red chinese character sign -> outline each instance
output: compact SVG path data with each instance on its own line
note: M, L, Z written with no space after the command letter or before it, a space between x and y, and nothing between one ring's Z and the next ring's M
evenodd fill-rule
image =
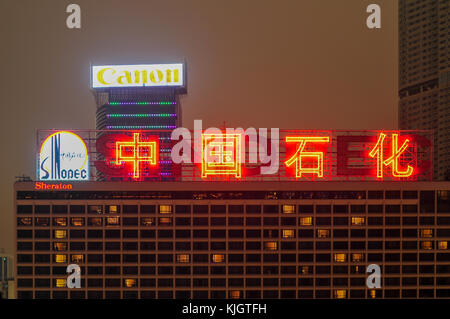
M145 165L156 167L159 153L158 144L158 138L156 137L146 141L141 141L141 133L133 133L133 140L117 141L115 142L116 160L115 164L120 166L127 162L131 164L133 173L132 177L138 180L141 176L141 165L144 170Z
M202 169L202 177L225 175L226 176L233 176L236 178L241 178L242 174L241 169L241 134L202 134L202 161L201 165Z
M100 136L96 142L96 148L98 155L101 160L96 160L95 165L99 176L106 180L119 180L140 181L148 179L159 179L160 175L159 159L161 150L159 141L160 137L157 135L151 135L147 132L115 133L106 133Z
M286 136L285 140L288 145L285 147L289 148L289 143L296 143L295 152L292 154L287 156L288 158L285 162L285 166L289 167L295 164L295 177L300 178L305 176L315 176L318 178L323 178L324 172L324 160L326 159L327 151L326 153L327 146L330 141L330 136L307 136L295 135L293 136ZM309 151L308 148L312 148Z
M89 169L85 169L89 175L86 179L104 181L291 181L295 182L312 181L423 181L432 180L432 134L428 131L333 131L280 130L274 129L269 133L254 130L254 136L250 135L251 130L241 131L215 131L209 134L205 131L195 132L184 129L183 140L172 140L172 131L79 130L74 132L86 146ZM37 149L40 150L49 137L60 131L38 131L38 142ZM181 141L186 145L181 155L182 161L178 160L173 152ZM72 155L61 151L59 157L55 157L55 163L70 160ZM37 154L37 175L42 171L41 155Z

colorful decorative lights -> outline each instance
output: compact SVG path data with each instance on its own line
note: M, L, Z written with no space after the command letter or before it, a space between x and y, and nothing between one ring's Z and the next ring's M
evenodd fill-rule
M410 142L409 139L405 139L405 140L400 148L398 148L398 134L392 134L391 151L392 155L388 158L384 160L384 145L386 134L380 133L378 140L374 148L370 151L369 156L375 158L376 156L377 164L377 178L383 178L383 166L391 166L392 170L392 175L395 177L408 177L413 174L414 168L408 164L406 170L400 171L399 168L399 163L400 157L406 150Z
M140 101L138 102L109 102L109 105L174 105L177 103L175 102L169 101L151 102Z
M241 134L202 134L202 177L204 178L210 175L233 175L237 178L241 177Z
M135 125L110 125L105 127L108 129L174 129L177 127L174 125L141 125L143 126Z
M286 136L286 143L299 143L295 153L292 157L285 162L286 166L291 166L295 161L296 165L296 177L299 178L306 173L315 174L319 177L323 177L323 164L324 152L307 152L304 150L307 143L328 143L330 139L328 136L324 137L318 136ZM312 163L316 162L316 166L310 167L304 167L303 164L305 159L309 159Z
M125 162L131 162L133 167L133 178L136 179L140 178L140 163L146 162L152 166L156 166L158 161L158 144L157 140L150 141L144 142L140 140L140 133L133 133L133 141L121 141L115 143L116 147L116 160L115 164L120 165Z
M141 114L116 114L112 113L114 114L107 114L107 117L109 118L113 118L132 117L174 117L178 116L174 113L159 113Z

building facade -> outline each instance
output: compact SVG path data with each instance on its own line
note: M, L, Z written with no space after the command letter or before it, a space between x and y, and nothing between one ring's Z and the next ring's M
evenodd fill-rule
M13 261L14 259L13 255L8 255L0 252L0 299L11 299L15 298L14 283L14 277L13 275L15 270Z
M168 182L164 183L67 182L48 187L37 186L36 182L19 182L15 184L17 298L450 298L450 182ZM70 263L81 266L81 288L66 288L66 268ZM366 269L372 263L381 268L381 288L368 288Z
M130 130L137 131L141 130L154 131L159 138L160 153L170 154L172 144L170 140L171 131L182 125L182 116L180 102L180 95L187 93L184 64L174 64L172 65L146 65L100 66L92 68L92 89L96 103L96 127L98 131L97 137L101 136L105 130ZM160 169L164 179L169 181L175 179L172 166L165 158L161 158L161 162L165 165ZM104 174L98 174L97 180L105 180ZM174 65L174 69L169 68ZM157 84L165 84L160 86Z
M449 34L450 6L449 2L445 0L399 0L399 117L399 129L419 129L434 130L434 179L439 180L450 180L450 65L449 61L450 53L450 38Z

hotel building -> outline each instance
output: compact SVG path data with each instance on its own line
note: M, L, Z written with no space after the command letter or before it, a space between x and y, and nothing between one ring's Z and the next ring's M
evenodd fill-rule
M158 183L78 182L65 182L66 190L36 190L36 182L17 182L15 186L17 298L288 298L450 298L450 182L331 182L162 182ZM371 289L366 286L366 266L377 263L381 269L381 288ZM81 268L81 288L66 288L66 269L69 264L78 264Z

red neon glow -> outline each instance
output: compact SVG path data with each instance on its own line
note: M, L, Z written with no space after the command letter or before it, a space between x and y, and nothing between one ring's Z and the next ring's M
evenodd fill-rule
M370 151L369 156L376 158L377 162L377 178L383 178L383 166L391 166L392 170L392 176L399 178L402 177L408 177L412 175L414 171L414 168L408 164L406 170L400 171L399 168L399 164L400 156L405 152L408 147L409 143L409 139L405 139L405 140L400 148L398 148L398 134L392 134L392 140L391 145L392 155L388 158L384 160L384 142L387 135L383 133L380 133L378 140L374 148Z
M73 186L72 184L65 184L61 183L57 184L49 184L42 182L36 182L35 185L35 189L38 190L70 190L74 187Z
M210 175L233 175L237 178L241 178L242 174L241 169L241 134L202 134L202 179Z
M319 177L323 177L323 164L324 152L310 152L304 151L307 142L314 143L328 143L330 139L328 136L324 137L318 136L286 136L286 142L289 143L299 143L299 144L295 153L292 157L285 162L286 166L291 166L295 161L296 165L296 178L302 177L302 174L315 174ZM303 164L307 158L309 160L308 162L317 164L313 167L304 167Z
M133 141L120 141L115 143L116 147L116 160L115 164L120 165L127 162L132 163L133 167L133 178L136 179L140 178L140 167L141 163L147 162L150 166L156 166L158 159L158 142L154 140L146 142L140 141L140 133L133 133Z

